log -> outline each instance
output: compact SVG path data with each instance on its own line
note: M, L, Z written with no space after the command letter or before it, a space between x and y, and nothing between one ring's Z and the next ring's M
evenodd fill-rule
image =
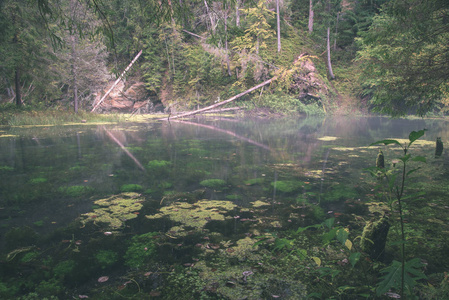
M187 116L193 115L199 113L209 110L233 101L257 89L269 84L274 80L277 78L275 77L272 78L262 83L243 92L226 100L207 107L193 111L174 116L161 119L159 120L165 120L181 118Z
M115 87L120 81L126 73L140 56L142 54L142 50L139 51L139 52L127 67L122 73L112 86L98 102L93 108L91 111L92 112L104 101L109 94Z

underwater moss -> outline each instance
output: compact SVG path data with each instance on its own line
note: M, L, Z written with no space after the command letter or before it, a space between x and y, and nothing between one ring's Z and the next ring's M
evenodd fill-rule
M207 179L200 182L200 185L213 189L217 189L221 188L226 185L226 181L225 181L221 179Z
M95 254L95 258L96 260L100 265L102 269L104 269L114 264L118 261L118 255L115 251L109 250L100 250Z
M74 185L76 186L61 187L57 190L62 193L63 193L67 196L74 197L78 197L83 196L93 191L94 190L90 187L88 186L84 186Z
M271 185L272 186L279 192L286 193L292 193L299 190L300 189L304 186L304 183L303 182L295 181L275 181L277 182L272 182Z
M143 190L143 187L141 185L137 184L125 184L120 187L121 192L139 192Z
M82 215L81 218L82 218L81 222L85 224L90 222L107 224L109 228L116 229L122 227L125 221L136 218L138 215L135 213L142 208L142 202L145 200L136 193L120 193L122 194L115 195L108 198L98 200L93 203L100 207L91 212Z
M55 266L53 270L55 276L59 278L67 275L73 271L75 267L75 263L76 264L74 260L64 260L66 261L62 261Z
M153 232L149 232L141 235L134 236L131 240L131 244L128 248L124 257L125 259L125 264L130 267L135 268L141 268L150 261L153 256L156 249L155 239L154 238L158 233Z
M254 178L252 179L251 179L244 181L244 184L247 185L251 185L262 184L264 182L264 178Z
M347 186L340 185L336 185L329 191L324 194L323 200L326 202L336 202L336 201L352 199L358 197L358 193L353 189Z
M167 167L171 165L171 162L163 160L153 160L148 162L147 167L150 169L157 169Z
M34 178L30 179L29 183L32 184L36 184L43 183L47 182L47 179L42 177L36 177L38 178Z

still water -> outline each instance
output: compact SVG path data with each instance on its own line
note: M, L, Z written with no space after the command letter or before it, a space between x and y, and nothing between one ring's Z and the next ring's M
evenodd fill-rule
M312 118L261 120L239 120L223 118L136 124L18 128L0 129L0 244L1 270L0 297L7 299L77 298L110 299L125 297L139 299L157 297L164 299L261 299L302 297L311 292L298 276L289 273L275 275L255 267L264 260L260 236L278 237L284 233L322 222L329 217L336 217L341 226L349 226L351 215L367 217L364 205L373 194L372 181L365 169L375 164L379 146L367 147L373 142L389 138L408 139L409 132L427 128L426 133L416 151L429 159L427 168L433 168L422 180L445 181L448 174L448 154L437 159L433 157L436 137L449 141L449 123L441 120L372 118ZM387 163L402 154L396 150L384 149ZM447 221L432 216L427 218L447 225ZM439 195L443 202L434 204L444 209L444 197ZM274 280L272 285L259 283Z

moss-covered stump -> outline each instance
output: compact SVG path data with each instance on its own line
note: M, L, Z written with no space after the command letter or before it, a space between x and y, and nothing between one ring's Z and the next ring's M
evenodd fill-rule
M380 259L383 257L390 224L388 220L384 215L379 220L375 221L369 221L365 226L362 234L361 243L361 250L369 254L372 259Z

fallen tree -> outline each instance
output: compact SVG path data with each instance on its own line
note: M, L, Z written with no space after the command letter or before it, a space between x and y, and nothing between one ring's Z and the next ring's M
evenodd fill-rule
M274 77L270 79L239 94L230 98L226 100L207 107L193 111L184 113L177 115L161 119L162 120L176 119L196 114L207 111L225 104L233 101L251 92L271 83L272 81L276 79L276 77Z

